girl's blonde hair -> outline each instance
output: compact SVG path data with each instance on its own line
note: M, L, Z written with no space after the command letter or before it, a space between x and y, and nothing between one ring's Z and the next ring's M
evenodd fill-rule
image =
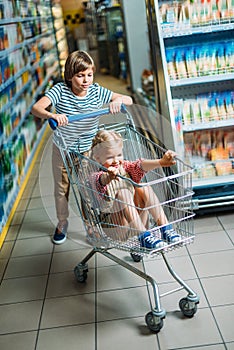
M121 148L123 147L123 141L122 136L118 133L114 131L103 130L99 130L94 138L92 142L91 153L92 158L96 158L96 156L100 150L100 149L105 148L112 148L118 146Z
M94 73L95 71L95 66L94 62L92 58L88 53L84 51L79 50L71 53L67 58L66 63L65 61L64 79L68 87L71 87L71 82L70 80L77 74L86 70L91 67Z

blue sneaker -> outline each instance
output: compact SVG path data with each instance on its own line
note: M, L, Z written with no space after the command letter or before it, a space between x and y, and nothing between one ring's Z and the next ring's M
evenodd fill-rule
M163 240L169 243L174 243L180 241L181 237L173 228L171 224L170 224L161 228L161 231Z
M67 221L61 226L58 224L56 228L55 232L53 236L52 242L55 244L61 244L65 242L67 237L67 233L68 223Z
M146 231L142 233L141 233L138 238L139 242L140 242L141 246L150 249L156 249L161 248L165 246L165 242L163 242L163 240L156 236L151 232L150 231Z

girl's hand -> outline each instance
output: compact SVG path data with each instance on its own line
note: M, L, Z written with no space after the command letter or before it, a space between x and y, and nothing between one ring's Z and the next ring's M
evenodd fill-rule
M175 157L176 157L176 153L170 150L168 150L159 161L160 165L163 167L168 167L173 165L176 164Z
M52 114L52 116L51 117L57 121L59 127L60 126L64 126L68 124L68 119L66 115L64 114Z
M118 176L119 172L118 168L114 167L109 167L108 169L108 173L110 181L114 180L112 179L116 179L118 180L117 174Z

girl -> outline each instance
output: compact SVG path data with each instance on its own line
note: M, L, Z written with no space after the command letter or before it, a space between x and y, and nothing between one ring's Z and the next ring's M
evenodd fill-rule
M122 179L117 176L119 174L125 177L130 177L134 182L139 183L146 172L154 169L158 167L168 167L175 164L175 152L168 150L161 159L156 159L152 160L146 159L138 159L135 161L128 161L123 159L123 141L121 135L113 131L101 130L95 136L91 150L91 157L106 168L108 171L97 171L90 175L89 181L98 198L101 215L105 215L105 221L116 227L129 227L128 233L137 232L139 241L143 247L154 249L162 247L166 242L173 243L177 241L181 238L175 231L169 223L156 195L150 186L135 187L128 181ZM144 210L140 211L136 208L143 208L147 206L149 211L155 221L159 226L164 225L160 228L162 237L158 237L146 229L148 213ZM141 216L139 212L142 212Z
M111 113L118 113L121 108L121 104L132 105L132 99L130 96L122 95L109 90L93 82L95 69L94 61L88 53L84 51L75 51L69 55L65 63L64 82L58 83L47 92L39 101L35 103L32 109L32 113L37 117L44 119L52 118L56 120L67 146L71 149L77 150L81 153L86 153L90 148L98 127L99 117L88 119L84 119L80 121L68 124L67 115L71 115L84 113L102 108L104 104L109 104ZM69 214L68 209L69 187L69 180L58 148L54 142L52 153L52 162L54 182L54 190L56 210L58 222L53 238L54 244L62 244L66 239L68 223L67 219ZM47 111L51 106L55 108L55 112ZM79 136L79 144L76 143Z

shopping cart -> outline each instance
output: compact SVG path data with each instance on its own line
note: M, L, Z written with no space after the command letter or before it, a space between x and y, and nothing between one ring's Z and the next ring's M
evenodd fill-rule
M54 131L54 140L59 148L69 177L75 200L75 204L82 219L89 240L93 248L74 269L75 276L78 282L85 282L88 275L88 261L97 253L101 254L137 275L141 277L152 286L155 304L144 318L150 330L156 333L162 328L166 312L161 306L160 301L161 297L183 289L189 294L179 301L179 306L184 316L191 318L196 313L199 297L177 274L169 263L165 254L172 250L183 247L194 241L193 222L193 214L191 202L193 193L192 188L192 168L177 157L176 164L169 168L159 168L148 172L139 184L126 177L120 176L123 181L129 182L136 187L151 187L160 201L154 205L161 205L169 221L180 236L179 240L173 243L166 242L163 247L156 249L149 249L141 246L137 236L133 228L119 224L111 220L111 216L104 212L100 205L99 194L96 188L90 184L90 175L104 168L97 162L79 152L78 146L68 147L65 142L59 128L54 120L50 120L50 124ZM135 125L131 113L123 105L120 113L112 116L107 108L81 115L71 116L68 121L78 120L100 116L99 129L113 130L121 134L123 140L123 150L124 158L128 160L135 160L139 158L153 159L162 157L166 150L143 135ZM178 283L178 288L160 295L157 283L153 278L140 270L134 264L126 262L110 252L112 248L123 250L129 253L135 263L145 258L153 258L160 255L163 259L169 272ZM147 230L157 235L160 229L148 213L152 206L137 207L139 214L147 214ZM111 196L103 200L118 201L118 205L126 206L130 205Z

